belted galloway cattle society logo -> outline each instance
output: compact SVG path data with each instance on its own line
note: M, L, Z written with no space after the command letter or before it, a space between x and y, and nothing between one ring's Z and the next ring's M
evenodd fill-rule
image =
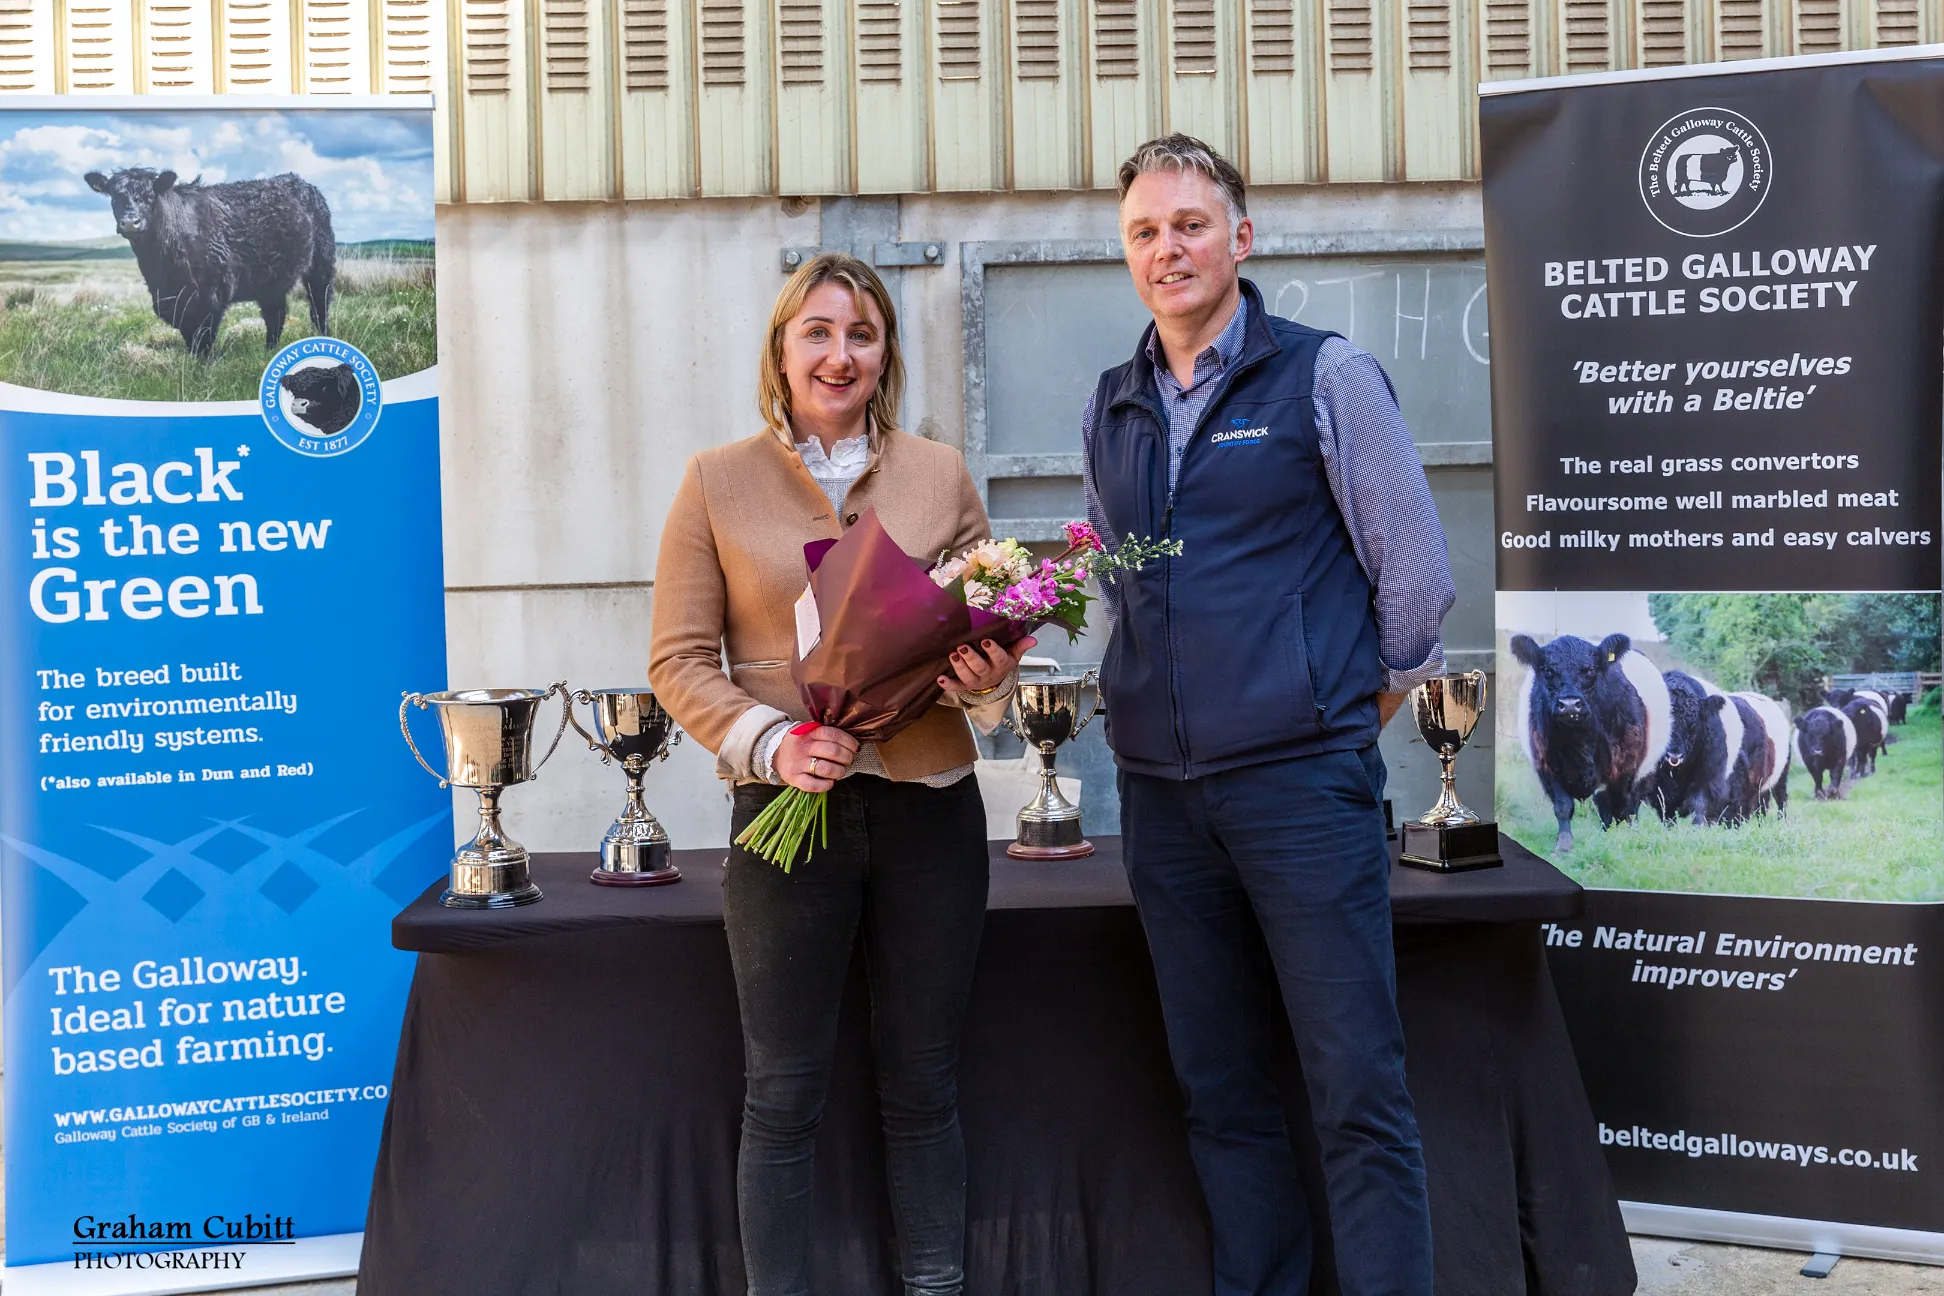
M1711 237L1732 231L1748 220L1764 202L1772 177L1772 159L1764 137L1752 121L1733 110L1703 106L1675 115L1654 132L1641 156L1638 185L1645 205L1658 222L1675 233L1691 237Z
M330 337L311 337L290 344L278 352L263 373L259 394L260 413L275 438L291 449L311 457L330 457L351 451L372 433L380 417L382 401L379 376L369 359L353 346Z

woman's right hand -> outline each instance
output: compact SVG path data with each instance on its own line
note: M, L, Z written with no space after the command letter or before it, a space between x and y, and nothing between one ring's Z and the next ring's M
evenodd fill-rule
M828 792L852 763L859 748L859 741L838 728L819 726L801 734L795 728L787 733L778 747L771 763L776 776L790 786L812 793Z

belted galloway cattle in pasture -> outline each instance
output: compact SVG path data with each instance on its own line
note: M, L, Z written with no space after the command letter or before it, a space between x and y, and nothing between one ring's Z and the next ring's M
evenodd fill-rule
M1712 685L1680 670L1663 675L1670 701L1669 741L1656 773L1653 798L1661 818L1668 822L1684 815L1701 824L1740 819L1740 807L1730 783L1743 748L1743 717L1730 698Z
M1731 781L1731 795L1737 806L1736 817L1740 821L1766 813L1772 804L1779 815L1785 813L1788 799L1787 776L1793 761L1790 723L1780 703L1764 694L1743 691L1730 694L1742 720L1742 750Z
M1529 671L1521 687L1520 735L1558 824L1557 850L1572 849L1571 821L1577 801L1591 799L1604 828L1634 817L1669 744L1670 694L1659 670L1632 648L1627 635L1611 634L1597 645L1572 635L1560 635L1542 647L1523 633L1512 637L1511 652Z

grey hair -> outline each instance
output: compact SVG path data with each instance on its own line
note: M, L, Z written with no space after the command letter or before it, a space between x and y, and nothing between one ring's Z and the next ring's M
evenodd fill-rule
M1228 212L1232 236L1246 214L1245 183L1238 169L1209 145L1190 135L1176 133L1146 141L1119 167L1117 179L1118 198L1124 201L1134 180L1144 174L1166 170L1193 172L1207 179L1220 190Z

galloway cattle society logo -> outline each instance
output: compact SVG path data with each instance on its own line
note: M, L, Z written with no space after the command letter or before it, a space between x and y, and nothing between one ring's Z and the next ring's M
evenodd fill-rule
M1657 221L1672 232L1691 237L1713 237L1738 228L1758 210L1768 193L1772 176L1772 159L1764 137L1752 121L1733 110L1703 106L1675 115L1655 131L1642 153L1639 170L1639 188L1644 204Z
M1249 420L1245 418L1236 418L1231 420L1230 427L1212 434L1210 439L1212 444L1223 445L1241 443L1256 443L1266 439L1270 430L1267 426L1249 427Z
M353 450L372 433L380 417L382 401L378 374L368 358L347 343L328 337L310 337L290 344L278 352L263 374L259 395L260 414L275 438L289 448L311 457L331 457Z

